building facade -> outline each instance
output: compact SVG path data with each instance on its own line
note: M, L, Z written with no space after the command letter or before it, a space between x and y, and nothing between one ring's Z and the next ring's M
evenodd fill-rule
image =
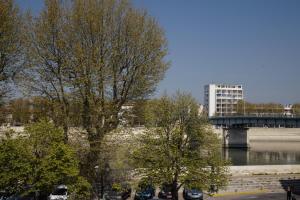
M238 102L239 100L243 100L243 89L242 85L238 85L218 84L210 84L204 86L204 107L209 117L214 116L224 116L233 115L237 113L237 108Z
M285 105L284 108L284 113L282 113L286 116L292 116L293 114L293 105L291 104L287 104L289 105Z

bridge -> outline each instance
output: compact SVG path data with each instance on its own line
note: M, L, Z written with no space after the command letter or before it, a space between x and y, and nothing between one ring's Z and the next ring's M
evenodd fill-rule
M248 132L249 128L255 127L276 128L300 128L300 116L260 116L258 115L254 116L250 116L244 115L246 116L219 116L208 118L211 124L217 127L222 129L222 138L224 147L233 148L246 148L250 147Z
M281 115L267 116L261 116L257 115L255 116L221 116L213 117L209 118L210 122L214 125L228 128L233 127L241 127L245 128L256 127L260 127L281 128L300 128L300 116L285 116Z

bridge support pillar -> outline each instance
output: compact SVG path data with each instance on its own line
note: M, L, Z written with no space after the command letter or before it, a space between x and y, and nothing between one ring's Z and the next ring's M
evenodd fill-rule
M223 146L227 148L249 148L250 146L248 132L248 128L240 127L231 127L229 128L223 128Z

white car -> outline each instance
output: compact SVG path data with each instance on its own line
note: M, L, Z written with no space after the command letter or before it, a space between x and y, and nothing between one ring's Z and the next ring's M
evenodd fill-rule
M55 190L49 195L48 200L67 200L68 198L68 193L67 186L65 185L61 185L57 186Z

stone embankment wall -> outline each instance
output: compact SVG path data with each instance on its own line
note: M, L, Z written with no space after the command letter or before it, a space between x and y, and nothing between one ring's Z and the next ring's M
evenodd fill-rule
M300 128L250 128L248 131L250 143L252 141L280 141L284 142L287 141L300 142Z
M22 134L24 131L24 127L22 126L8 127L4 126L0 126L0 139L5 137L6 133L11 130L16 134L12 135L12 137L16 137L22 135Z
M250 143L252 141L278 141L276 142L283 141L287 141L300 142L300 128L250 128L248 131ZM0 127L0 138L4 133L4 132L10 129L14 130L17 133L22 133L25 127L21 126L19 127ZM223 129L213 129L214 132L221 138L222 138ZM82 130L79 131L78 128L71 128L70 135L72 136L73 134L78 132L82 132ZM143 128L138 127L140 128L135 128L131 130L134 132L139 132L143 131Z
M259 175L269 175L288 174L299 174L300 176L300 165L251 165L249 166L230 166L230 174L233 176L240 176Z
M238 192L257 191L262 190L260 191L277 192L282 192L289 186L293 186L295 190L300 192L300 165L262 165L258 166L230 166L230 172L231 176L227 187L219 192L223 193L230 192Z
M230 192L228 193L237 192L261 191L270 192L284 192L287 188L288 186L293 187L295 192L299 193L300 191L300 174L280 174L278 175L261 175L243 176L239 176L231 177L228 186L223 190L219 193L223 193Z
M283 142L287 141L296 142L300 142L300 128L249 128L248 132L248 136L251 144L251 141L277 141L277 142L281 141ZM219 128L217 129L213 129L214 133L215 132L221 139L223 134L223 129Z
M231 166L229 171L231 175L229 183L226 189L219 192L236 192L256 190L281 191L285 189L289 185L293 185L296 190L300 191L300 165L261 165L257 166ZM253 141L278 141L294 141L296 146L298 141L300 141L300 128L251 128L249 130L250 144L252 140ZM83 133L83 130L71 128L70 138L76 139L82 142L86 140L86 134ZM127 139L133 137L135 135L142 134L144 130L143 128L137 128L128 132L124 130L122 134L122 139ZM18 133L22 133L25 127L9 127ZM4 132L8 130L7 127L0 127L0 140L4 133ZM215 132L222 138L222 129L214 129ZM120 136L118 133L118 139Z

